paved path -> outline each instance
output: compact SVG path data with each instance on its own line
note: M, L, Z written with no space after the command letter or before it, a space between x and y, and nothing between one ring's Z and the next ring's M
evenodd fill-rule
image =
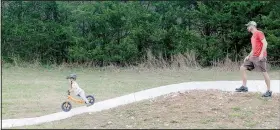
M32 125L59 120L65 119L76 115L88 112L96 112L104 110L131 103L147 99L153 98L174 92L183 92L188 90L201 89L218 89L224 91L234 91L236 87L240 86L241 82L239 81L211 81L207 82L191 82L176 84L169 85L150 89L130 94L115 98L95 103L93 106L87 107L83 106L83 107L74 108L69 112L60 112L47 115L38 117L31 118L11 119L2 120L2 128L8 128L17 126ZM250 92L266 92L265 82L262 80L249 80L247 83ZM280 89L280 80L271 80L271 90L275 93L279 93Z

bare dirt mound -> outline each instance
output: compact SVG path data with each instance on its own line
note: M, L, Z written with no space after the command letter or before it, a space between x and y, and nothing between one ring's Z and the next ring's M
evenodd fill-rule
M63 120L59 122L51 122L53 128L99 128L103 129L116 128L137 128L135 129L144 128L265 128L280 129L280 112L279 114L280 106L280 94L273 94L273 98L262 98L260 93L244 93L226 92L215 90L193 90L185 93L174 93L157 98L152 100L148 100L104 111L98 113L94 113L90 115L84 114L74 117L67 121ZM49 129L50 123L45 124ZM82 126L77 126L77 124L85 124Z

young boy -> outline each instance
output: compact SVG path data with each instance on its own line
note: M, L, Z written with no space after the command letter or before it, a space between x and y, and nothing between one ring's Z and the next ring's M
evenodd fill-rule
M87 106L90 106L91 105L87 99L85 95L85 94L84 90L80 88L76 81L77 75L75 74L71 74L65 79L68 79L70 84L70 89L67 91L72 92L76 93L74 94L80 97L86 102Z

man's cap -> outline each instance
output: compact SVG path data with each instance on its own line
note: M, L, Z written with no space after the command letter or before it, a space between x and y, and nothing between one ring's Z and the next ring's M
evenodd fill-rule
M257 26L257 23L255 21L251 21L246 24L244 25L248 26L253 25L253 26Z

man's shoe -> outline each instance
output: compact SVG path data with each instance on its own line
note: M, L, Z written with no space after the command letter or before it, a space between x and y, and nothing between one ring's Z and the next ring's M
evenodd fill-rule
M248 92L248 87L242 86L238 88L236 88L236 92Z
M267 91L261 96L264 97L271 97L272 95L272 91Z

